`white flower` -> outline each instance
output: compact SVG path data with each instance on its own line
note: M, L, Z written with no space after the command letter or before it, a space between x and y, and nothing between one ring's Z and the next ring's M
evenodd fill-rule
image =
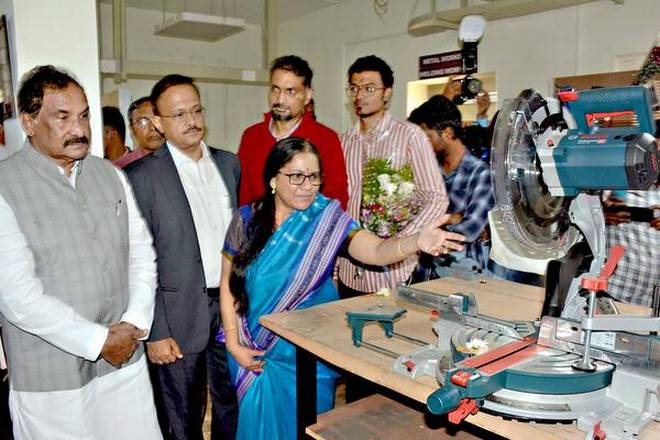
M484 353L484 352L488 351L489 347L487 342L483 340L479 339L472 339L466 343L465 348L470 352L475 355L479 355Z
M398 185L394 183L388 182L389 183L381 184L381 185L387 196L390 197L394 194L395 194L398 189Z
M399 188L399 192L403 197L407 197L411 195L415 190L415 184L411 182L405 181L400 184Z
M377 291L376 290L375 295L380 296L386 297L390 296L391 292L389 288L387 287L382 287Z
M381 186L382 187L383 187L387 184L390 183L390 175L388 174L380 174L377 178L378 181Z

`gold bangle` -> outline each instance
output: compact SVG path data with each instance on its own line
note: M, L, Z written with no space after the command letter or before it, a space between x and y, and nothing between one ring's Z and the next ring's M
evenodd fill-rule
M231 326L233 327L223 327L223 330L225 333L232 330L236 330L237 327L235 326Z
M407 254L404 253L402 248L401 246L401 242L403 239L404 238L399 238L397 241L397 248L399 255L402 259L405 259L407 255Z

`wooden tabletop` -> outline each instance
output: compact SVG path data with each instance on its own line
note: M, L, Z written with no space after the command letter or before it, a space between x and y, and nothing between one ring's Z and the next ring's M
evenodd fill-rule
M438 388L436 380L426 375L414 381L391 371L392 358L365 348L354 347L351 338L351 330L346 321L346 312L378 305L397 305L408 310L407 314L395 323L395 331L431 343L436 341L431 329L433 320L429 310L403 303L397 304L393 297L367 295L360 297L328 303L308 309L264 316L260 319L262 325L294 344L301 347L327 362L420 402L426 402L427 396ZM542 305L543 289L536 287L498 280L467 281L449 278L417 284L415 287L443 294L462 293L472 293L476 298L480 314L506 319L532 320L539 317ZM508 438L533 439L584 439L584 433L576 429L574 425L551 425L512 421L505 421L499 417L481 413L468 417L467 421ZM397 353L407 353L418 347L396 338L387 339L379 325L365 325L363 339ZM656 423L642 434L639 439L660 438L660 426Z

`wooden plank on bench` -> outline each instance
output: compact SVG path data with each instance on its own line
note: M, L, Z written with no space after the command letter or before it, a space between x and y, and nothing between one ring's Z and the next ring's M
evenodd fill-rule
M425 424L425 414L379 394L375 394L365 398L319 415L317 423L306 428L306 433L314 439L325 440L410 440L442 439L469 440L482 438L461 430L457 431L453 425L450 433L443 427L432 429Z

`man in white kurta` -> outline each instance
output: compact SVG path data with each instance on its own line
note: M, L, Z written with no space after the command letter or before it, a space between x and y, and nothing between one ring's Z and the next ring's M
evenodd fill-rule
M148 232L125 176L107 162L88 155L90 131L87 101L82 88L71 76L51 66L40 66L27 73L23 78L19 92L20 119L29 141L19 153L0 164L0 306L10 373L10 407L16 439L161 439L143 350L138 340L146 337L152 321L156 275L155 255ZM100 257L86 258L73 267L62 267L62 262L80 260L80 254Z

